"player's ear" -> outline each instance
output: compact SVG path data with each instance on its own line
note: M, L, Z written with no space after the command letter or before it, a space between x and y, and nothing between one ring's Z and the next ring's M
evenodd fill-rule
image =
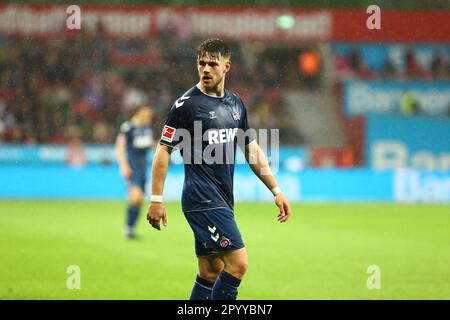
M225 73L229 72L231 68L231 60L227 60L225 63Z

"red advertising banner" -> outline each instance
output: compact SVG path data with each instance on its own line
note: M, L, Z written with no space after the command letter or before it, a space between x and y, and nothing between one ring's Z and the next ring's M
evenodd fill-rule
M386 42L390 41L443 42L450 42L450 11L393 11L381 9L381 29L369 30L365 23L370 16L365 9L352 10L256 8L242 7L140 6L112 5L108 6L90 5L82 5L81 10L81 28L93 31L101 25L103 30L109 34L119 36L142 36L147 37L169 28L176 31L180 37L203 36L201 37L213 36L243 40L280 41L296 41L300 42L317 41L337 41ZM70 15L66 13L67 6L59 5L30 5L0 4L0 34L51 35L66 31L66 20Z
M370 30L366 27L366 20L370 15L363 10L333 10L333 28L332 41L391 42L395 42L399 41L404 42L450 42L450 11L391 11L381 9L381 30L376 29Z

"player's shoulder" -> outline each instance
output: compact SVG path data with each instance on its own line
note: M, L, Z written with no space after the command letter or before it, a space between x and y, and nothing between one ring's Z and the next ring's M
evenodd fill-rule
M120 132L123 133L127 133L132 129L132 125L130 121L126 121L122 123L120 127Z
M245 108L243 101L239 95L231 90L227 89L225 89L225 94L227 98L228 99L234 104L236 104L243 108Z
M194 86L185 92L179 97L174 101L173 107L177 109L183 107L189 107L193 105L198 98L198 90L196 86Z
M177 98L171 106L170 113L181 117L185 117L193 113L193 110L198 106L199 102L198 97L198 93L195 86L194 86Z

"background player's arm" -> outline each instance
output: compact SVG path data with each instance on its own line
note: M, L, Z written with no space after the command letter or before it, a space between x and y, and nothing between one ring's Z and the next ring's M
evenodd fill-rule
M132 171L127 159L126 150L126 139L125 134L121 133L117 136L116 141L116 143L115 150L121 174L124 178L128 179L131 175Z
M159 144L158 143L155 153L152 164L151 192L152 195L163 195L163 189L166 177L169 164L170 155L173 149L165 145ZM147 219L152 226L158 230L160 230L160 221L162 220L164 226L168 225L167 224L167 216L166 211L162 202L151 202L149 208L148 207Z
M266 157L263 152L256 140L254 140L246 145L244 151L246 159L250 166L252 170L261 181L271 190L278 186L277 182L271 171L269 164ZM288 202L285 198L282 192L280 192L274 197L275 203L279 209L278 221L283 222L287 221L290 218L291 210Z

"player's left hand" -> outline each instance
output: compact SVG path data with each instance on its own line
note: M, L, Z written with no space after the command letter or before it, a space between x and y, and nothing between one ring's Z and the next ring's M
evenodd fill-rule
M277 217L280 223L288 221L290 217L291 211L290 206L288 202L284 196L283 193L278 193L274 198L275 203L279 209L279 213Z

